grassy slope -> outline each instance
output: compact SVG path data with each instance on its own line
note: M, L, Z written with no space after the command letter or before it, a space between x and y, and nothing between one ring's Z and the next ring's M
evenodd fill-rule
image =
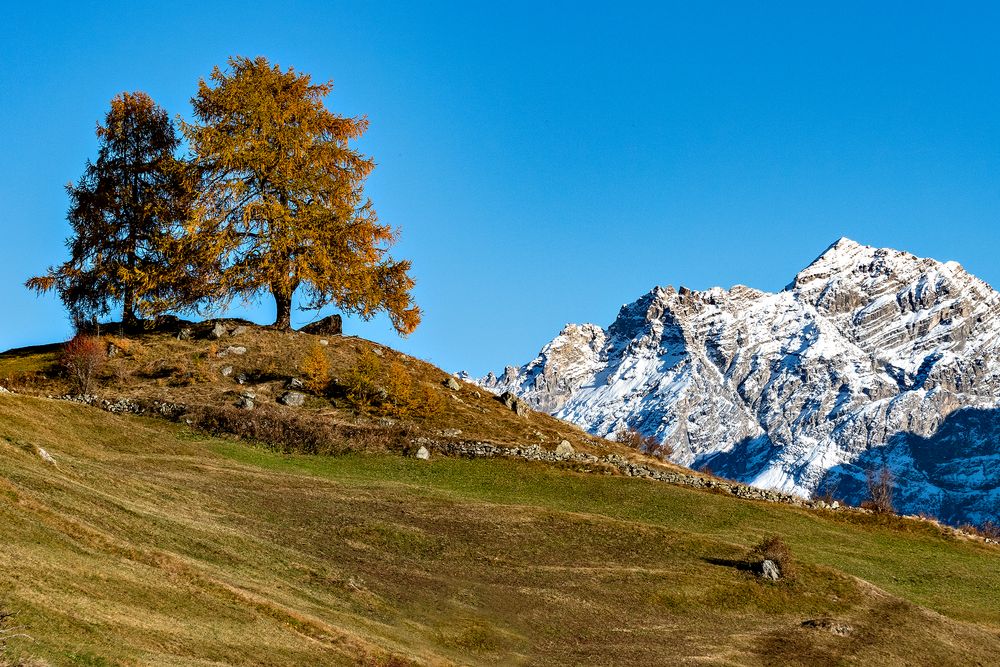
M914 522L907 531L864 517L816 513L637 480L576 473L522 462L437 459L428 463L393 456L291 457L225 440L207 438L166 422L112 415L76 404L0 394L0 609L18 612L15 622L35 639L9 641L6 654L34 654L54 664L406 664L403 655L424 663L755 664L995 664L1000 648L1000 553L978 543L948 540ZM800 577L793 583L762 584L741 568L748 546L770 533L782 534L799 560ZM830 615L855 627L847 638L799 626L802 620ZM34 453L40 445L58 458L54 469Z

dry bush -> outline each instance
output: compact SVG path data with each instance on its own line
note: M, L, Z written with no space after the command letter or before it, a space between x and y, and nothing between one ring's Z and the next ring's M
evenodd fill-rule
M66 372L73 386L74 391L79 394L89 394L96 375L100 372L107 360L105 347L97 337L77 334L65 345L60 360L61 365Z
M783 578L790 579L795 578L795 564L789 547L780 536L772 535L759 543L751 551L753 557L758 561L771 560L777 565Z
M299 369L303 377L304 386L308 391L318 394L325 393L329 386L331 375L330 364L325 349L316 342L304 356Z
M356 408L365 409L380 404L387 394L380 385L381 365L379 358L370 350L366 349L361 354L357 363L344 377L343 383L347 400Z
M614 439L618 443L635 450L662 459L668 459L673 453L672 447L668 444L659 442L655 436L643 436L638 430L625 426L623 426L615 432Z
M410 435L406 427L362 426L337 423L310 416L301 416L278 411L261 410L250 412L230 406L211 406L203 405L189 408L182 416L191 427L216 435L230 435L249 440L265 443L284 453L331 455L341 454L351 451L385 451L400 447Z
M978 528L978 531L981 536L996 540L1000 540L1000 524L988 520Z
M890 514L895 513L893 505L894 485L894 477L889 467L883 466L879 470L871 469L866 470L866 479L868 498L861 506L879 514Z
M417 393L412 411L413 416L424 418L432 417L443 411L445 407L445 401L437 389L426 386L422 386L419 392Z
M979 526L968 524L963 524L957 528L961 531L984 538L995 540L1000 540L1000 524L991 521L987 521Z
M413 382L410 374L402 363L394 361L389 364L386 374L384 386L386 394L385 411L396 418L404 418L411 415L419 406L413 387Z

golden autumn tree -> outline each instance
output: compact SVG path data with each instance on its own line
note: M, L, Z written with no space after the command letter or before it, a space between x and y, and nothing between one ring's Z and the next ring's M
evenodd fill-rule
M113 98L103 123L96 126L99 148L96 162L88 161L79 182L66 186L71 202L67 217L73 232L66 242L71 258L26 282L26 286L39 292L56 291L76 322L91 316L104 316L120 304L123 323L136 323L139 314L154 314L173 289L186 281L167 278L167 272L175 265L167 258L176 239L172 234L186 217L191 193L183 164L175 156L179 141L169 115L144 92L139 92L124 92Z
M318 309L330 304L366 319L385 310L397 331L407 335L420 323L420 312L411 298L410 261L396 261L387 253L398 232L379 221L371 201L364 196L363 186L375 163L349 145L367 129L367 119L335 115L323 105L332 87L330 83L313 84L309 75L272 65L264 58L231 57L226 70L215 67L207 81L201 80L193 102L194 122L182 124L202 183L189 229L190 257L199 257L202 265L218 268L213 280L219 299L252 298L267 290L273 295L277 311L275 327L288 330L294 294L300 289L302 309Z

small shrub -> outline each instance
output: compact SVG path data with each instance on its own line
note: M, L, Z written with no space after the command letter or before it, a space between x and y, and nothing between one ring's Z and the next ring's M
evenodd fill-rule
M397 418L403 418L410 415L419 406L414 391L411 377L404 366L398 361L394 361L389 364L385 379L386 405L386 412Z
M371 350L367 349L362 352L356 365L346 375L344 379L344 387L347 400L357 408L366 409L381 403L386 394L385 390L379 386L379 378L381 371L381 364L379 359Z
M996 540L1000 540L1000 524L989 520L980 526L978 530L981 536Z
M671 446L665 443L660 443L655 436L643 436L638 430L625 426L617 430L614 436L615 441L637 451L662 459L666 459L673 455L673 450Z
M422 418L428 418L438 414L444 410L445 404L445 400L441 397L441 393L434 388L423 386L419 392L412 411L413 415Z
M769 560L773 561L778 567L783 578L789 579L793 579L795 575L795 567L793 558L789 547L780 536L772 535L755 546L752 550L752 554L754 558L760 561Z
M894 514L893 500L894 490L894 477L889 467L883 466L879 470L871 469L866 470L866 477L868 500L862 503L862 507L879 514Z
M308 351L299 367L303 377L303 382L306 389L314 393L324 393L329 386L331 374L329 360L323 347L317 343Z
M89 394L95 377L105 365L107 359L105 347L97 337L77 334L66 345L62 353L60 362L68 375L76 393L83 394Z

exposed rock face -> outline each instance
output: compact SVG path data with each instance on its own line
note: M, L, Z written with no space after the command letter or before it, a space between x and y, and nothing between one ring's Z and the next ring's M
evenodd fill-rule
M528 364L479 381L495 393L513 392L532 407L578 423L597 435L608 436L624 425L671 445L674 461L695 467L707 465L719 474L764 487L804 495L825 489L856 503L864 498L864 467L888 464L898 476L897 508L905 512L925 511L947 520L980 522L1000 517L1000 294L953 262L942 263L893 250L872 248L842 238L799 274L783 292L768 293L741 286L698 291L658 287L623 309L607 330L594 325L569 325Z
M302 327L300 330L305 333L316 335L337 336L342 335L342 317L338 314L334 314Z

